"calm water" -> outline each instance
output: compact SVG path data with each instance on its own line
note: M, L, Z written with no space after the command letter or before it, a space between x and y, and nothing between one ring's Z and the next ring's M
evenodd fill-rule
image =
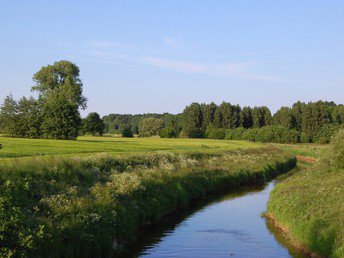
M288 244L280 233L270 225L261 216L262 212L266 211L266 207L269 195L274 186L274 182L271 182L263 188L244 190L240 192L219 195L209 197L192 205L189 209L173 215L148 230L144 234L144 238L134 246L130 248L130 252L123 254L126 257L243 257L260 257L264 258L275 257L295 257L300 258L305 256L292 248Z

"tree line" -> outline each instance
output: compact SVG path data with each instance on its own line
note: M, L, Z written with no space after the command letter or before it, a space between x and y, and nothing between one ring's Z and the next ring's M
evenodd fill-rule
M162 114L154 114L132 115L111 114L103 117L106 133L121 133L124 129L131 132L131 135L136 134L143 137L158 135L162 137L177 137L200 138L225 139L245 140L267 142L296 143L301 142L308 143L312 142L327 143L333 134L344 122L344 105L338 105L333 102L321 101L306 103L298 101L290 107L282 107L273 115L268 107L264 106L254 107L242 107L225 102L218 105L214 103L206 104L193 103L185 108L183 113L175 115L166 113Z
M83 95L83 85L81 80L79 67L68 61L59 61L41 68L33 77L34 85L31 90L37 93L38 97L23 97L17 101L10 95L5 98L0 108L0 132L7 136L16 137L64 139L76 139L78 135L83 134L103 135L105 133L120 133L125 137L132 137L136 135L143 137L158 135L166 138L179 137L247 140L269 142L315 142L326 143L337 129L344 124L344 105L326 101L321 101L305 103L298 101L290 107L282 107L273 115L267 106L252 107L242 107L224 101L219 105L213 103L207 104L193 103L186 107L182 113L178 114L140 114L136 115L126 114L110 114L101 118L98 113L92 112L86 118L82 119L79 111L86 108L87 100Z
M333 102L321 101L305 103L298 101L290 107L281 107L273 116L268 107L263 106L259 107L242 107L225 102L218 106L214 103L206 104L193 103L185 108L183 112L183 119L182 132L186 137L197 138L201 137L216 138L232 138L234 134L236 139L241 139L238 134L240 131L244 135L243 139L248 140L286 142L328 142L334 131L344 123L344 105L338 105ZM281 135L285 135L283 140Z

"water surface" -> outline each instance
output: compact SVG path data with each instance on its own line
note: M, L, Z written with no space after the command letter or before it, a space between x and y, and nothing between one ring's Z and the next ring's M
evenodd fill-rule
M151 227L144 235L143 239L130 249L129 253L124 254L125 257L243 257L260 257L265 258L274 257L294 257L301 258L306 256L291 247L281 234L281 233L266 222L265 218L261 217L262 212L266 211L266 207L270 193L274 186L275 182L271 182L264 187L247 190L243 190L239 192L213 195L195 203L187 209L165 219L160 223Z

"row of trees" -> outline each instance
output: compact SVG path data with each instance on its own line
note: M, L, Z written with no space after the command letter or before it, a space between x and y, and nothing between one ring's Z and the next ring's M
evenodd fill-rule
M182 114L172 115L174 114L165 113L163 114L140 114L136 115L126 114L110 114L103 117L103 120L105 124L105 132L111 134L121 134L126 137L131 137L135 134L141 137L148 137L156 135L159 135L166 138L179 137L182 129Z
M38 94L38 98L30 97L23 97L17 101L13 99L12 94L6 97L0 109L0 126L1 132L10 137L44 138L63 139L75 139L81 133L103 134L105 126L100 116L96 113L92 113L85 119L81 119L79 110L86 108L87 99L82 95L83 85L79 76L79 68L74 64L68 61L60 61L42 68L33 76L34 86L30 89Z
M344 123L344 105L337 105L333 102L318 101L309 103L297 102L291 107L282 107L272 116L270 111L266 106L252 108L248 107L241 108L240 106L224 102L218 106L214 103L206 104L193 103L184 109L183 116L182 132L187 137L196 138L203 137L207 137L207 130L214 131L214 129L229 129L241 128L245 129L256 128L260 128L273 125L282 126L287 129L299 132L303 142L312 142L317 140L317 135L330 125L336 126L340 125ZM217 131L221 135L221 130Z
M273 116L270 110L266 106L256 107L242 107L225 102L218 105L214 103L206 104L193 103L185 108L182 114L173 115L168 113L160 114L128 115L111 114L107 116L103 117L107 132L121 132L122 128L140 136L145 137L156 135L163 137L177 137L229 139L232 132L245 132L245 139L261 141L266 141L266 139L273 139L271 135L275 135L275 139L270 140L276 142L319 142L323 143L328 142L329 138L338 127L344 123L344 106L329 102L321 101L305 103L299 101L291 107L281 107ZM250 129L258 129L263 128L262 130L247 130ZM258 131L258 138L254 137ZM266 136L261 137L261 133Z

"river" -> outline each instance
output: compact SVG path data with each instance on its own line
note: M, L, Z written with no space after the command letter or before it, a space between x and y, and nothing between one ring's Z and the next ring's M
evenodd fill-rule
M249 188L230 193L221 193L213 194L195 202L187 209L183 210L168 217L159 223L146 229L141 240L130 248L130 252L120 255L126 257L229 257L260 257L264 258L289 257L302 258L306 256L288 244L282 233L269 224L261 215L265 212L270 193L274 187L275 182L271 182L263 187Z

